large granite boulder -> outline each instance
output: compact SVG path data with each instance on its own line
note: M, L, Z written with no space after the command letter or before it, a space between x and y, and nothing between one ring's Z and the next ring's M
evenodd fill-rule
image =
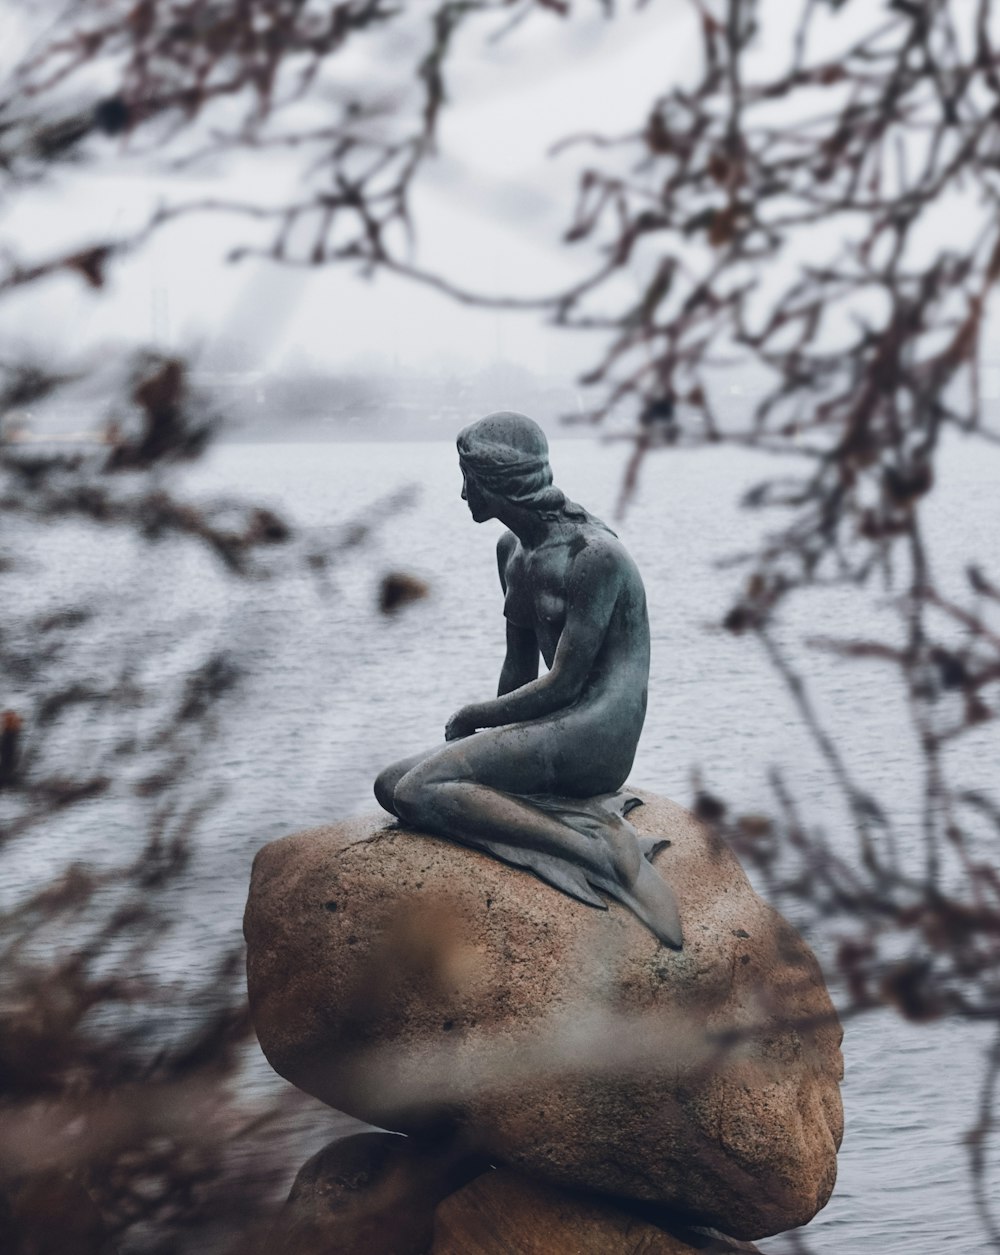
M453 1131L470 1150L558 1184L663 1204L736 1237L754 1239L804 1224L824 1205L831 1193L842 1130L840 1029L815 959L793 929L754 893L732 852L682 807L644 794L646 804L629 815L640 833L670 838L654 863L678 896L686 943L680 952L663 947L628 910L611 903L607 912L577 903L534 878L482 854L372 816L286 838L262 849L255 862L245 925L251 1010L262 1049L278 1073L335 1108L389 1129L414 1133Z

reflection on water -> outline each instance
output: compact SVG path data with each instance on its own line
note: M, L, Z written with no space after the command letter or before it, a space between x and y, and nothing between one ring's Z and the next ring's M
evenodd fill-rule
M493 552L499 525L474 526L459 495L460 477L452 448L436 444L233 446L218 449L193 478L200 491L243 491L293 516L317 543L340 536L344 523L406 483L421 488L416 506L382 519L368 543L348 553L324 582L305 570L277 585L249 588L222 580L209 557L172 543L153 550L78 527L53 530L14 593L49 608L95 586L111 614L89 642L96 675L136 637L154 646L148 665L156 676L183 675L204 650L227 644L246 672L242 703L202 765L205 784L224 780L228 795L208 820L190 891L177 902L178 927L163 960L184 977L198 976L218 944L237 937L252 853L267 839L373 806L371 781L384 763L440 741L446 719L461 704L492 695L503 654L502 609ZM784 764L810 819L851 840L825 770L753 642L714 631L740 576L712 563L749 546L768 521L736 510L741 487L763 473L764 464L732 451L664 456L650 464L639 497L619 531L647 581L653 641L649 712L632 779L643 786L689 803L692 766L699 765L709 787L746 810L767 809L766 771ZM962 1251L984 1250L967 1185L962 1135L972 1122L985 1038L958 1024L912 1027L884 1013L849 1023L845 1043L847 1129L835 1198L808 1232L813 1249L829 1255L880 1250L929 1255L960 1241ZM862 784L907 818L917 815L916 774L902 698L876 670L809 653L805 666L821 709ZM989 570L997 527L994 466L972 447L951 449L930 507L933 547L943 567L979 559ZM73 811L73 825L3 861L5 898L47 872L71 849L75 857L112 858L132 839L139 816L126 796ZM626 455L623 447L556 441L552 456L557 483L594 512L610 520ZM810 633L872 636L885 610L842 591L803 597L784 631L790 647ZM411 572L431 584L431 595L388 619L377 613L379 580L389 568ZM988 724L960 752L970 786L984 762L997 762L995 734Z

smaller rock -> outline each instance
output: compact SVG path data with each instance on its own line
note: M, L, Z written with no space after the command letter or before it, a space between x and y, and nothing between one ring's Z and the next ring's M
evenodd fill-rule
M434 1208L441 1199L460 1187L485 1166L480 1162L472 1163L452 1144L429 1146L396 1134L372 1132L336 1140L308 1160L299 1171L285 1205L264 1247L272 1255L425 1255L429 1251L432 1236Z
M508 1169L484 1173L440 1203L435 1213L432 1255L553 1255L571 1252L575 1255L690 1255L694 1252L710 1255L758 1252L758 1248L707 1230L670 1222L650 1223L609 1201L575 1193L529 1179Z

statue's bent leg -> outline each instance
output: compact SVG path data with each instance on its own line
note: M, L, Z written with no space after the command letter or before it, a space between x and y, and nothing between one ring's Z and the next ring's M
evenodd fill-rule
M633 911L664 944L680 947L683 943L675 896L643 856L633 825L615 816L575 826L533 804L521 793L542 793L566 789L549 755L550 731L542 722L491 730L443 747L439 752L421 760L398 780L393 799L393 812L412 826L444 835L535 871L544 880L592 906L603 905L587 886L603 890Z
M394 796L397 785L406 774L420 763L440 752L445 746L437 746L430 750L410 756L388 766L380 772L374 783L374 791L376 799L383 808L390 813L400 817L395 807Z
M518 847L573 864L606 877L627 873L606 833L579 831L517 795L558 790L547 751L548 730L542 725L518 725L481 733L446 746L437 753L422 759L398 781L393 798L393 812L409 823L472 845L499 845Z
M395 801L398 815L406 822L431 832L437 832L469 845L504 845L526 849L610 874L610 858L601 843L583 835L528 803L489 787L469 781L423 781L409 773L397 787Z

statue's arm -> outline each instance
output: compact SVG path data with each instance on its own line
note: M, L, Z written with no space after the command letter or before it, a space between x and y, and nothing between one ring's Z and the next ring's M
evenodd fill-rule
M537 638L533 630L511 623L508 619L506 630L506 654L498 685L498 698L537 678L539 666L539 650ZM502 589L506 595L508 585L507 576L507 564L516 545L516 537L509 530L500 537L497 547L498 572Z
M508 621L506 633L506 656L500 675L497 697L502 697L537 678L539 666L539 648L537 638L533 630L521 627Z
M573 704L580 695L605 638L621 583L621 569L616 554L602 547L590 546L575 558L567 592L566 620L550 671L493 701L466 706L452 720L446 733L450 740L476 729L527 721L554 713Z

